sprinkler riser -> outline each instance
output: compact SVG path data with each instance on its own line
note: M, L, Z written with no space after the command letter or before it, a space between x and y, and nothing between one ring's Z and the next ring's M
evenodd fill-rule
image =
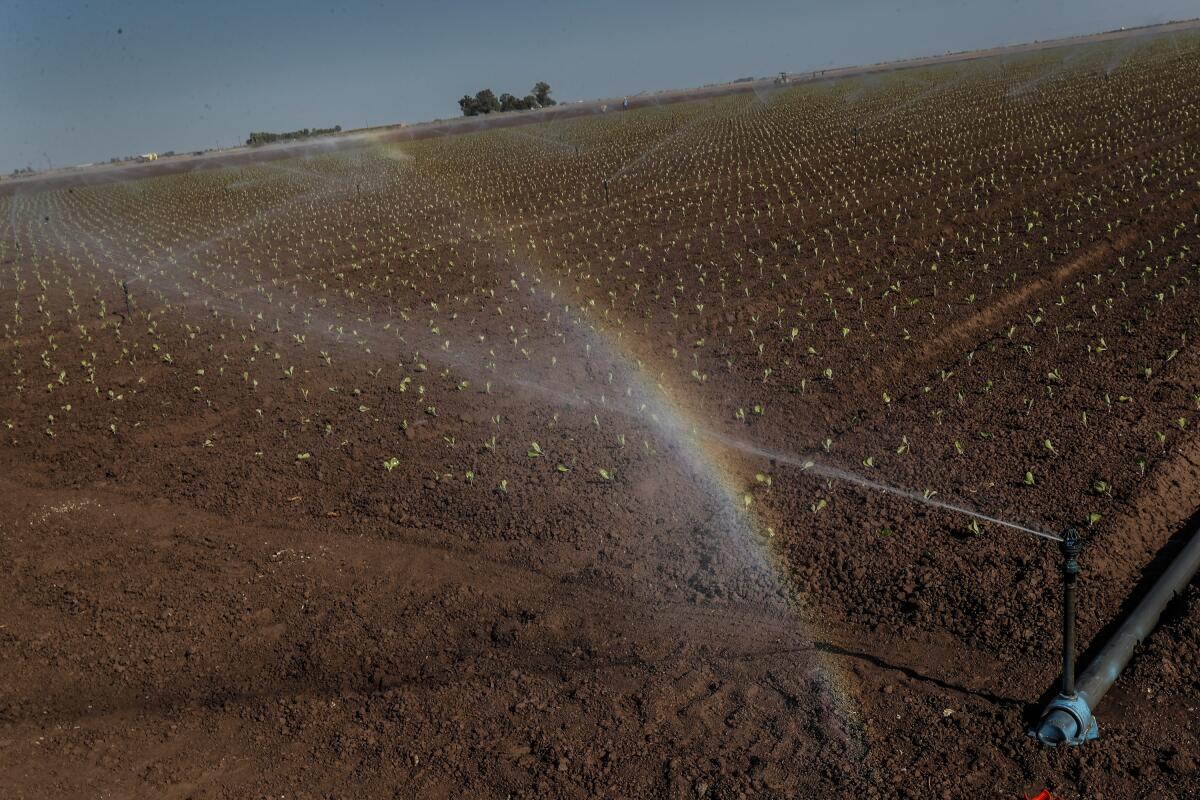
M1077 692L1075 678L1075 645L1076 587L1079 568L1080 541L1076 530L1070 528L1065 531L1060 544L1060 551L1063 557L1061 569L1063 590L1062 613L1062 675L1059 693L1047 708L1038 727L1029 733L1045 745L1054 746L1060 744L1079 745L1098 736L1098 727L1087 699Z
M1063 650L1063 660L1062 681L1060 695L1065 698L1072 699L1076 697L1075 684L1075 593L1079 568L1078 559L1080 547L1077 531L1069 529L1065 532L1060 548L1063 555L1063 612L1062 616Z

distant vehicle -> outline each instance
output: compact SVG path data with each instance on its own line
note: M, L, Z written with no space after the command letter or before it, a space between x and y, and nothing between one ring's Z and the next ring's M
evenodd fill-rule
M151 152L138 156L138 161L143 163L146 162L157 161L159 157L157 153Z

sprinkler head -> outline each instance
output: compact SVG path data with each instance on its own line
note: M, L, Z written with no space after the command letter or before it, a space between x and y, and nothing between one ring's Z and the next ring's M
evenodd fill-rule
M1081 544L1078 532L1075 528L1069 526L1064 533L1060 546L1060 550L1064 558L1063 568L1065 573L1073 575L1079 573L1078 557L1081 551Z

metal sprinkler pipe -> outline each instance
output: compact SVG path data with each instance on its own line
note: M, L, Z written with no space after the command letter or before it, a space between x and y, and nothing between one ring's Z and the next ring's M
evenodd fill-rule
M1068 687L1067 658L1064 650L1063 691L1048 704L1039 723L1030 733L1042 743L1051 746L1061 744L1078 745L1098 737L1098 728L1093 711L1130 661L1137 645L1152 632L1169 602L1185 589L1200 568L1200 527L1186 545L1088 666L1078 681L1074 682L1072 662L1071 696L1065 695ZM1064 565L1064 589L1066 585L1066 559ZM1064 617L1064 636L1067 631L1067 622ZM1073 589L1070 607L1073 615ZM1064 615L1067 608L1064 592ZM1064 555L1067 550L1064 537Z

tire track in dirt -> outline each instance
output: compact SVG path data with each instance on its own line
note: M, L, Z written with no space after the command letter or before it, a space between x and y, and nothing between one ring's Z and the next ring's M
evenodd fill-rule
M916 354L915 363L923 365L933 360L954 344L973 337L996 323L1040 293L1051 289L1071 280L1082 270L1094 265L1107 255L1118 253L1133 242L1139 233L1135 230L1129 230L1116 237L1115 241L1101 241L1092 246L1088 251L1075 257L1055 270L1049 277L1035 278L958 324L948 328L921 347ZM909 362L904 364L904 369L911 369L913 364Z
M1142 232L1135 224L1128 229L1110 238L1096 240L1084 253L1078 254L1046 276L1035 277L962 321L947 328L927 342L913 354L891 360L891 368L878 370L871 377L872 386L880 382L890 386L898 373L927 370L932 363L945 357L945 353L953 346L971 340L982 343L981 335L1007 315L1041 294L1052 291L1076 278L1081 271L1094 266L1107 256L1116 256L1136 241ZM1175 202L1156 210L1157 216L1154 221L1166 219L1168 214L1178 211L1195 213L1196 201L1185 193ZM1155 225L1155 230L1165 229L1164 224Z
M569 619L589 620L595 607L610 608L606 621L592 619L584 624L613 629L602 639L649 642L651 652L667 645L688 655L702 642L710 650L707 658L718 662L786 656L793 661L823 654L870 664L965 693L986 695L983 669L962 673L976 676L965 687L946 683L950 679L920 673L910 642L860 634L847 627L812 637L789 611L742 603L696 603L672 600L653 593L644 598L591 582L568 581L496 553L405 539L377 540L242 524L233 525L222 515L175 507L164 519L162 503L140 501L113 490L64 491L39 489L32 498L36 507L66 506L64 499L85 495L96 517L149 520L150 528L174 530L168 539L172 552L196 551L202 560L244 562L251 573L275 576L288 584L325 573L329 592L359 584L352 594L391 594L398 588L429 595L453 584L522 587L515 597L507 594L508 601L554 607L542 623L552 638L564 637L563 649L576 627ZM42 701L63 710L62 722L95 719L132 710L148 711L185 701L188 692L178 687L155 698L139 698L133 706L94 692L79 693L68 686L60 697L48 686ZM541 653L530 652L510 661L526 671L545 676L585 674L596 679L634 664L627 655L596 653L575 665L568 660L552 664ZM440 671L417 678L414 670L384 672L389 686L417 683L447 687L487 678L490 673L473 670L462 676ZM285 693L321 695L330 689L329 677L316 672L290 679ZM370 690L382 680L363 673L337 692ZM8 495L30 497L31 488L7 477L0 484ZM232 584L240 583L246 570L229 568L216 571ZM320 553L318 560L287 558L286 553ZM80 696L87 696L88 709L68 710ZM226 557L225 542L247 548ZM291 615L281 612L275 619L294 622ZM356 564L355 570L345 571L339 564ZM136 558L145 558L148 550L140 549Z

